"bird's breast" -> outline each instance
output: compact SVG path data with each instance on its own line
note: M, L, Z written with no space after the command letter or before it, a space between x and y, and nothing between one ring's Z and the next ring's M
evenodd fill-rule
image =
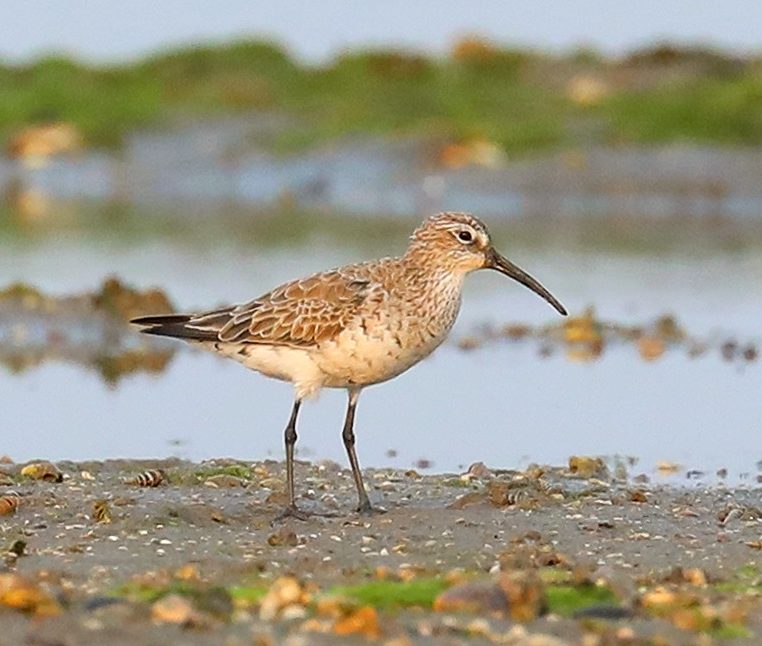
M316 358L322 370L328 375L326 386L341 387L378 383L397 376L430 354L443 342L456 319L460 303L460 292L433 294L428 298L398 302L393 298L369 308L359 316L334 340L320 346Z

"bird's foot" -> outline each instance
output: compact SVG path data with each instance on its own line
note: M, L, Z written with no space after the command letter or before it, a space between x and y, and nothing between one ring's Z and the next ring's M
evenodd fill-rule
M378 515L386 513L386 510L380 507L373 507L367 498L360 501L357 508L356 507L356 512L364 516L369 516Z
M300 509L294 505L289 505L271 521L271 525L285 520L288 518L293 518L297 520L306 521L314 514Z
M271 521L271 526L288 518L293 518L297 520L305 521L311 518L319 517L320 518L333 518L338 517L338 514L334 512L325 512L307 511L300 509L294 505L289 505Z

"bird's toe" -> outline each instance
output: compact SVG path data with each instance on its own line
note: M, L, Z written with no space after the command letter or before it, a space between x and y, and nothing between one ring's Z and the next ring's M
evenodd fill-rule
M298 520L305 521L309 519L312 515L311 513L300 509L294 505L289 505L271 521L271 525L273 525L289 518L293 518Z

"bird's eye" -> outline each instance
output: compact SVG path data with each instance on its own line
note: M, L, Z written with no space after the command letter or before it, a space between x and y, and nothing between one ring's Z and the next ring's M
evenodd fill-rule
M473 236L471 232L466 230L463 230L458 233L458 238L461 242L468 243L473 242Z

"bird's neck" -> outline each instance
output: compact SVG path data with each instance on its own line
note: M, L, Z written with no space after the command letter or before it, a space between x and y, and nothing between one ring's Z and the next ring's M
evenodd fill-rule
M428 272L434 274L448 273L461 274L461 281L466 272L462 272L458 267L453 266L453 260L447 253L443 253L438 249L414 239L410 244L404 255L400 260L405 264L422 272Z
M417 256L408 254L402 260L407 278L406 283L408 291L412 286L421 300L430 302L435 308L446 302L454 305L456 312L459 305L466 272L453 271L451 267L437 262L427 255Z

